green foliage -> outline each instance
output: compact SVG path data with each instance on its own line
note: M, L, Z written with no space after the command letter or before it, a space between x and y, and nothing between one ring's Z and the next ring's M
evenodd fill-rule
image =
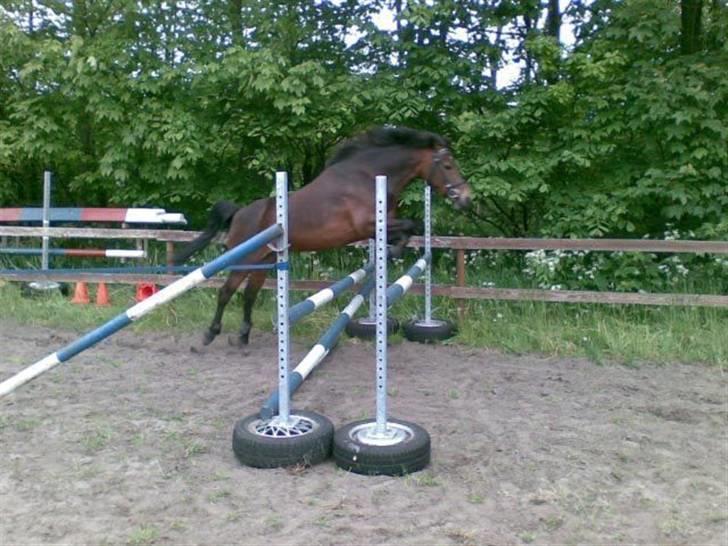
M154 205L182 211L199 223L212 202L224 198L244 203L270 193L273 169L288 169L296 185L306 184L320 172L331 149L339 140L375 123L405 124L449 135L475 191L476 210L465 216L437 202L437 230L442 233L578 236L656 236L670 226L695 230L699 237L724 237L728 192L728 90L727 10L716 2L704 5L700 52L681 55L680 4L675 0L642 0L571 3L567 9L577 41L567 49L544 25L546 13L537 2L427 1L304 2L298 1L151 3L132 0L105 3L43 2L7 2L0 10L0 206L38 203L42 169L51 168L56 175L54 203L84 205ZM520 61L521 76L505 88L495 86L507 59ZM395 13L393 30L378 29L373 18L385 5ZM419 216L419 194L414 190L403 195L403 215Z
M486 115L471 111L461 115L462 144L468 158L479 155L466 163L478 192L481 209L500 232L514 235L537 234L564 236L629 236L661 233L669 223L707 235L728 209L728 149L725 144L728 133L728 82L724 76L728 58L725 46L700 56L676 56L680 20L668 1L641 0L619 6L604 30L594 39L577 47L566 59L560 81L549 85L535 84L524 86L510 101L503 100ZM535 43L539 56L554 59L549 43Z

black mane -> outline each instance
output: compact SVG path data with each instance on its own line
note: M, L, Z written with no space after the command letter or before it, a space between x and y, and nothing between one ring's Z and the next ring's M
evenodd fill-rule
M448 147L448 141L439 135L426 131L421 131L404 127L377 127L343 142L336 147L332 156L327 163L327 166L343 161L362 151L376 147L401 146L419 149Z

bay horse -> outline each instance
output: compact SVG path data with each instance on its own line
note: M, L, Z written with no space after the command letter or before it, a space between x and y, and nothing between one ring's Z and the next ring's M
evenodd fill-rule
M375 175L388 176L388 241L395 251L401 251L418 224L411 220L394 218L400 192L415 178L422 178L441 194L451 199L456 208L466 208L471 202L471 190L461 174L444 138L434 133L406 128L378 127L340 144L322 172L310 183L289 195L289 242L291 251L316 251L334 248L374 237L375 221ZM207 246L219 231L228 229L226 247L231 248L275 223L275 198L262 198L242 207L228 201L221 201L213 205L205 231L174 255L174 264L181 264L195 252ZM218 293L217 307L212 323L202 339L206 346L221 332L221 322L225 307L241 283L248 278L244 293L244 316L237 343L242 346L249 342L253 305L266 277L266 271L232 271ZM271 247L264 247L246 258L242 263L274 263L275 255Z

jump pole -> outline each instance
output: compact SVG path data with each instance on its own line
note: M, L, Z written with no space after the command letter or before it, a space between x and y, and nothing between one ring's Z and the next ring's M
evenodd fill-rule
M112 319L100 327L92 331L56 352L49 355L8 379L0 383L0 397L7 395L20 386L41 374L66 361L130 324L152 310L186 292L266 244L281 236L285 228L278 224L274 224L205 265L173 283Z
M47 250L47 254L51 256L90 257L125 258L145 258L147 253L143 250L111 249L69 249L51 248ZM43 249L31 248L16 248L0 247L0 254L21 255L38 255L42 253ZM42 269L46 271L47 267Z
M288 313L290 325L292 325L334 299L351 287L360 282L374 270L374 263L369 263L364 267L357 270L326 288L314 294L290 308Z
M373 292L374 281L370 279L343 310L329 328L300 362L289 376L289 396L293 395L314 369L325 359L348 324L361 306ZM390 307L400 299L409 289L415 280L426 270L429 260L425 257L420 259L401 277L387 288L387 306ZM273 392L260 409L261 418L271 418L278 409L278 392Z
M292 396L309 375L325 358L329 353L345 328L374 287L374 283L371 279L360 289L358 293L342 311L337 318L305 356L291 373L289 377L289 396ZM269 419L275 415L279 407L279 392L276 391L269 396L262 406L260 412L261 419Z

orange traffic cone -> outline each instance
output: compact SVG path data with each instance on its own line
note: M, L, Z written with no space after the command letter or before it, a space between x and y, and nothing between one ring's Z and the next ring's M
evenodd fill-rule
M74 295L70 303L79 304L86 304L90 303L87 286L85 282L77 282L75 288Z
M135 298L138 303L144 300L157 292L158 290L156 285L152 283L138 283L136 286L136 294Z
M110 300L107 287L105 283L101 282L98 286L96 298L96 305L101 306L106 306L110 305Z

